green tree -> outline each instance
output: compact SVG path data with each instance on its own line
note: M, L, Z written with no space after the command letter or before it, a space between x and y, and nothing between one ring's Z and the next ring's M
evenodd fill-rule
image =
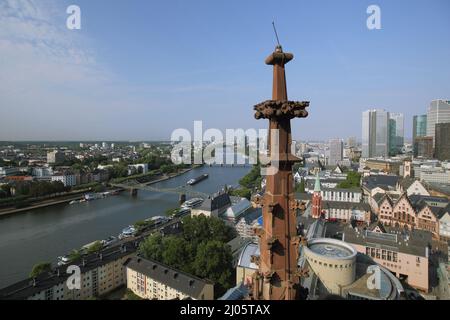
M39 263L33 266L32 270L29 276L32 278L34 278L46 272L50 272L51 270L51 263L49 262L41 262L43 263Z
M231 249L225 243L218 241L209 241L200 244L197 250L197 252L193 267L196 275L202 278L206 278L216 283L216 295L221 295L229 288L233 286L232 261L233 257L232 256Z
M102 248L103 250L103 244L99 241L97 241L90 246L89 247L87 251L87 253L90 253L88 254L99 252Z
M230 191L229 193L230 195L240 197L245 198L249 200L251 199L252 192L250 189L246 188L242 187L244 188L235 189Z
M158 261L162 261L163 258L162 258L164 250L163 243L163 238L161 234L160 233L156 233L152 235L151 235L140 244L138 251L142 256L148 258L153 259Z
M184 271L190 273L192 272L191 267L193 254L192 251L192 246L184 239L179 237L171 236L164 238L163 243L164 250L162 254L162 262L173 267Z

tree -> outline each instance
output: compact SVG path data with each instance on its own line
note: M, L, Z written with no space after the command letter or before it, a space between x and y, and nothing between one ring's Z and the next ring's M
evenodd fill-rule
M207 217L203 215L195 217L191 217L189 216L183 219L183 235L186 240L190 242L195 246L202 242L214 240L222 241L227 242L234 238L235 234L233 229L225 224L221 219L213 217Z
M29 276L32 278L35 278L40 275L46 272L50 272L51 270L51 263L49 262L41 262L43 263L39 263L33 266L32 270Z
M99 252L102 248L103 250L103 244L99 241L97 241L90 246L89 247L87 251L88 254Z
M240 189L231 190L229 193L230 195L240 197L245 198L249 200L251 199L252 192L250 189L246 188L238 188Z
M190 273L192 272L191 267L193 254L192 253L192 246L184 239L179 237L172 236L164 238L163 243L164 250L162 254L162 262L173 267L184 271Z
M157 233L150 236L146 239L140 244L138 252L144 257L152 259L159 261L162 261L162 257L164 249L163 244L163 238L161 234Z
M355 172L351 171L347 173L347 177L346 180L341 182L341 183L336 187L344 189L348 189L360 187L360 182L361 176L362 175L357 172Z
M217 292L216 294L220 295L226 291L229 288L233 286L232 263L232 256L231 249L225 243L218 241L210 241L202 243L199 245L194 263L194 271L196 275L202 278L206 278L216 283Z

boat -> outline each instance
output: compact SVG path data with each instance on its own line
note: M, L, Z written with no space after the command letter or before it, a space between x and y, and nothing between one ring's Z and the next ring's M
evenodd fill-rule
M68 256L60 256L58 257L57 258L57 265L60 266L66 265L71 262L70 261L70 260Z
M112 236L108 237L107 239L103 240L102 241L103 246L106 247L112 244L113 244L119 240L116 237Z
M134 226L128 226L127 228L123 229L121 234L119 235L119 239L122 239L132 237L135 235L136 231L136 230Z
M194 198L187 201L182 204L181 209L190 209L201 204L203 201L203 199L199 198Z
M208 174L204 174L196 178L192 179L190 179L187 183L188 185L192 185L191 186L196 184L208 178L209 176Z

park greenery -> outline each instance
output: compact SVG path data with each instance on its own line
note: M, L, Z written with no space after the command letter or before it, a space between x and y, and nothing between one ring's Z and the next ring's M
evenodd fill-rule
M47 262L42 262L33 266L32 270L29 275L31 279L32 278L35 278L42 274L46 272L50 272L51 270L51 263Z
M347 189L356 188L360 187L360 182L361 176L362 175L357 172L355 172L351 171L347 173L347 177L346 180L338 184L337 188Z
M198 217L186 217L183 221L183 231L181 235L175 236L163 236L158 233L152 235L142 242L139 248L139 254L146 258L154 259L172 267L204 279L209 279L215 283L215 291L218 296L222 295L225 291L233 286L233 276L232 255L230 247L226 244L235 236L234 230L218 218L209 218L202 215Z
M253 167L252 170L239 181L240 187L236 189L230 191L230 195L235 196L246 198L250 201L253 191L259 190L261 187L262 178L261 173L261 168L259 164Z

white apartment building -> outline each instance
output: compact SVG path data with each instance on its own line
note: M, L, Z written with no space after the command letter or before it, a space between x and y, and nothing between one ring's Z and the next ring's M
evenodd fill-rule
M72 174L61 174L57 173L51 177L51 182L53 182L58 181L63 183L65 187L69 187L76 186L77 184L77 179L76 175Z
M127 288L133 291L135 294L144 299L155 300L181 300L189 298L195 300L214 300L214 284L206 280L203 280L194 276L175 269L154 260L149 259L145 259L141 257L133 257L126 262Z

